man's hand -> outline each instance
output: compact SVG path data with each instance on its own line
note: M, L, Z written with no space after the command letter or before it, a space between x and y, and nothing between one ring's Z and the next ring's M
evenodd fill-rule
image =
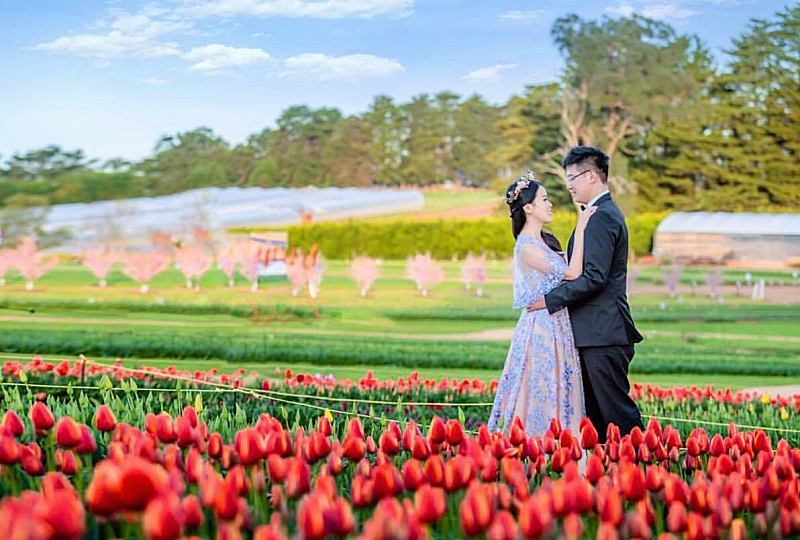
M527 306L526 309L527 312L531 312L539 310L546 309L546 304L544 300L539 300L537 301L532 303Z

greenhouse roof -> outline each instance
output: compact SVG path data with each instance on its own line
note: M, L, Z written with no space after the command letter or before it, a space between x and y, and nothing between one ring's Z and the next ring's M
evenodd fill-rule
M52 206L47 214L44 227L47 232L65 228L71 233L70 244L83 244L95 241L112 229L128 237L142 236L154 232L176 232L200 226L215 231L240 226L281 226L300 223L302 213L311 213L315 222L342 218L376 216L418 210L424 208L424 197L421 192L413 190L375 189L362 188L310 187L305 188L209 187L165 196L57 205Z
M761 235L800 236L800 214L784 213L771 214L767 213L725 212L674 212L662 221L657 228L657 233L727 234L746 235Z

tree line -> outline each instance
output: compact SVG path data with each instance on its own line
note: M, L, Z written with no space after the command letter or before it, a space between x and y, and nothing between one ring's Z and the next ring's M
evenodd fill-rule
M667 24L638 16L585 20L574 14L557 19L550 35L564 59L564 68L557 82L529 86L503 104L493 105L478 95L463 97L451 92L418 95L405 103L377 95L364 113L346 117L337 108L298 105L287 108L273 126L251 135L244 143L232 145L206 127L162 137L149 157L135 163L116 158L102 163L88 158L81 150L70 151L53 146L12 155L0 166L0 202L7 210L69 202L161 195L207 186L423 186L449 182L502 189L522 171L532 168L544 181L556 202L568 202L558 162L568 147L577 144L599 145L612 157L611 186L628 211L695 210L797 211L800 201L800 6L793 6L764 19L753 19L726 51L726 61L717 66L708 49L697 36L681 34Z

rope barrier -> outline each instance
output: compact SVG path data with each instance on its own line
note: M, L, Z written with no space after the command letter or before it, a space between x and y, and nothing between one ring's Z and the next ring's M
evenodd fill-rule
M318 405L284 399L278 396L338 402L356 402L370 404L421 406L478 407L493 405L493 403L482 403L472 402L466 403L444 402L412 402L376 400L367 400L329 396L296 394L269 390L245 388L238 388L221 383L187 377L181 375L106 364L81 357L80 362L105 368L186 382L213 386L215 389L164 389L158 388L128 389L128 391L137 391L214 392L218 393L227 392L240 393L262 399L270 399L274 401L331 412L376 420L382 420L378 417L323 407ZM642 415L642 417L666 421L688 423L720 427L728 427L731 423L718 422L685 418ZM29 386L46 388L99 390L103 387L58 385L46 384L13 383L1 382L1 386ZM793 434L800 434L799 429L764 426L757 426L733 423L737 428ZM112 387L106 389L117 391L126 391L122 388ZM467 433L477 434L474 430Z

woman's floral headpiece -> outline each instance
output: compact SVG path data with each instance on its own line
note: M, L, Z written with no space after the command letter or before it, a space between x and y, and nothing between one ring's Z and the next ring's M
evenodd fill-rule
M533 171L529 170L515 182L514 189L508 192L506 196L506 203L510 205L518 198L523 189L530 187L531 183L536 180Z

